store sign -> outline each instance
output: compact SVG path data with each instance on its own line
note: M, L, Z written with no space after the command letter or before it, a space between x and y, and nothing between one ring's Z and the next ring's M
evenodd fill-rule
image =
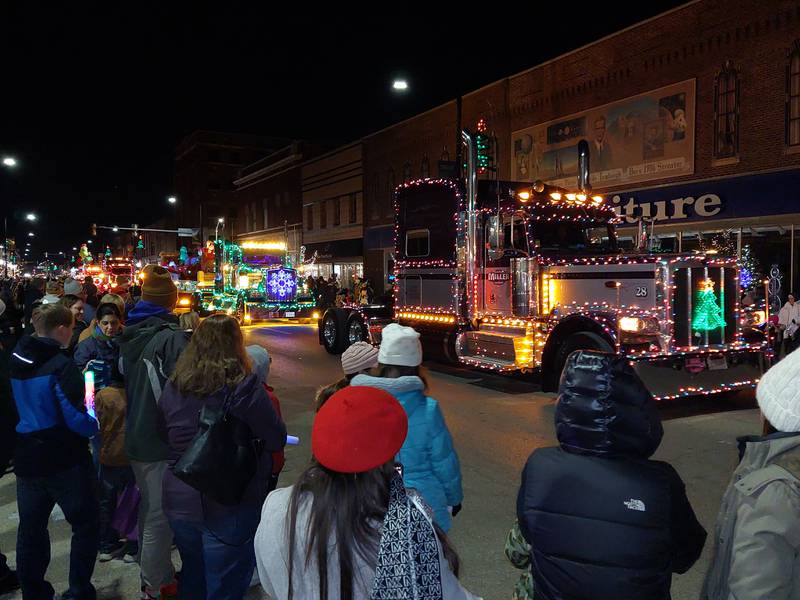
M623 220L621 226L636 224L641 217L650 218L661 224L678 224L684 222L700 222L710 220L745 218L800 213L800 170L792 170L771 173L727 178L627 192L608 194L607 201Z

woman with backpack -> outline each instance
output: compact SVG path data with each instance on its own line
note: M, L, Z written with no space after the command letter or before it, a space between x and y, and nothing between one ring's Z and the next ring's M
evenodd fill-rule
M174 373L165 387L159 403L170 451L169 466L163 478L163 509L169 520L183 564L178 592L178 599L195 600L241 600L248 589L255 567L253 540L272 472L272 453L282 449L286 441L286 428L276 413L246 353L241 329L235 319L226 315L213 315L200 324L177 362ZM239 504L223 505L176 477L172 469L193 443L200 429L200 414L204 411L225 410L249 430L252 444L258 449L256 472L247 485Z

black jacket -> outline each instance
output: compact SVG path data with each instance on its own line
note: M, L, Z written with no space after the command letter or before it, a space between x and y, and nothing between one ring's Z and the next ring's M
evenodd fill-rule
M647 459L660 444L663 431L652 397L624 358L595 352L579 351L570 356L562 378L555 418L559 447L537 449L529 458L523 472L516 509L523 535L532 547L532 570L536 600L658 600L670 598L671 572L685 573L700 556L706 536L687 499L683 482L675 470L667 463Z

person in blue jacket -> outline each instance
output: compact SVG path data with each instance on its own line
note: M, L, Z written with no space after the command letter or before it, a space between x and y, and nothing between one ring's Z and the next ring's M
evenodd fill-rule
M69 589L61 598L73 600L95 600L96 594L91 582L98 548L98 507L94 492L95 478L87 440L98 433L98 423L92 411L85 408L82 374L63 350L71 341L75 318L67 306L55 303L40 307L36 318L39 335L23 337L11 354L11 386L19 418L14 458L17 481L17 500L20 520L17 541L17 573L25 600L53 599L55 591L45 577L50 558L49 516L57 503L72 527L69 580Z
M391 323L382 331L382 340L378 357L378 376L357 375L350 384L354 386L369 386L389 391L400 403L409 417L408 435L397 457L402 466L405 485L418 491L433 511L435 521L445 532L449 531L453 517L460 511L463 498L462 481L459 460L453 445L452 439L437 401L426 394L427 384L421 375L422 349L418 333L412 328Z

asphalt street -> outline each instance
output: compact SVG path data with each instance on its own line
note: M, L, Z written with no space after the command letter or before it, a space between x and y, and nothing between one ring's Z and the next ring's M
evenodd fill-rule
M536 448L554 444L553 417L555 395L541 393L535 382L428 364L430 394L440 402L461 460L465 498L462 511L455 520L451 536L462 560L462 580L467 588L489 600L509 598L519 572L508 563L503 552L506 535L513 523L520 472L528 455ZM711 532L723 491L736 461L735 437L759 430L758 414L748 394L690 401L680 401L661 407L666 436L655 457L672 463L684 479L690 499L702 524ZM301 445L286 450L287 461L279 485L290 486L309 459L314 394L318 388L341 377L339 358L327 354L317 342L316 327L288 324L247 327L246 342L264 345L273 357L269 381L278 394L289 433L300 437ZM100 599L135 598L138 588L138 567L115 561L98 565L95 578ZM6 553L13 567L17 516L13 475L0 479L0 549ZM70 531L57 508L50 521L54 556L48 576L58 590L65 590ZM697 598L709 558L709 543L700 560L687 574L673 578L672 597L677 600ZM265 597L255 587L247 598ZM22 598L13 594L1 598Z

